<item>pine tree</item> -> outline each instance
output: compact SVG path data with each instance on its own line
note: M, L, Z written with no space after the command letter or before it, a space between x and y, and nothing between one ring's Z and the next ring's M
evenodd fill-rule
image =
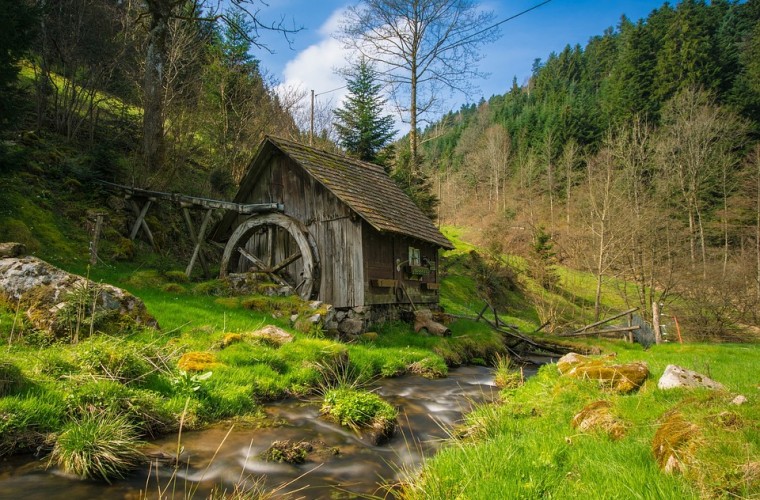
M336 121L335 126L339 137L339 141L349 154L353 155L364 161L377 162L382 159L380 153L390 142L396 133L393 127L393 118L389 115L382 115L385 99L380 95L381 85L376 82L377 73L374 69L366 60L362 59L348 74L347 85L349 94L342 108L335 110Z

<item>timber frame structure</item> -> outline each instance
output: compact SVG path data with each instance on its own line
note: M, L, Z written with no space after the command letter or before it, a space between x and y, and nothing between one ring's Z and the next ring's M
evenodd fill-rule
M214 211L234 212L241 215L264 214L282 212L284 208L281 204L274 203L260 204L244 204L221 200L217 200L175 193L148 190L104 181L99 182L107 188L122 194L135 218L130 230L129 238L134 241L141 229L150 244L155 250L156 246L151 230L145 218L151 206L159 200L173 203L179 206L182 210L188 233L194 245L193 253L184 273L189 278L197 261L200 261L204 276L209 279L210 275L209 266L203 251L203 245L207 240L209 226ZM191 210L202 211L201 222L197 232L191 216Z
M432 222L393 181L381 166L277 137L266 137L250 164L234 199L235 204L282 205L284 209L279 213L247 215L228 211L214 229L210 238L226 245L219 274L255 272L267 272L287 282L302 298L320 300L340 309L366 307L413 309L420 305L437 307L439 296L439 248L454 248Z

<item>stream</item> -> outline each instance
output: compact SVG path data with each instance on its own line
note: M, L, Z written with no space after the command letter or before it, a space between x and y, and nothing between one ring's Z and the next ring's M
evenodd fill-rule
M472 405L495 399L499 391L493 386L492 369L470 366L451 370L447 379L429 380L413 375L378 381L374 390L399 410L399 428L391 442L375 447L355 433L318 417L319 402L290 399L266 405L266 414L279 425L253 429L225 426L217 426L199 431L182 433L181 466L177 469L168 465L147 467L111 484L80 480L68 476L54 468L45 469L46 461L27 457L12 457L0 463L0 498L55 499L180 498L206 498L214 486L231 493L237 484L245 490L254 485L266 491L276 490L276 494L304 498L351 498L360 495L384 495L383 484L394 483L416 468L439 448L449 429L460 421L464 413L471 411ZM340 453L325 457L323 462L309 461L300 465L263 461L259 455L275 441L286 440L320 441L329 447L338 449ZM150 449L174 457L177 449L177 434L153 442Z

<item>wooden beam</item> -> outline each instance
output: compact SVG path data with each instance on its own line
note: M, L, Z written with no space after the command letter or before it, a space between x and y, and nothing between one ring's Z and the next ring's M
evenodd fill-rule
M134 240L140 228L142 227L151 245L154 249L156 248L152 234L145 220L146 214L152 203L153 199L147 199L142 209L140 209L134 199L130 198L129 203L136 218L135 222L130 233L130 239Z
M573 332L569 333L561 334L561 336L568 337L578 337L587 336L602 335L612 333L632 332L638 330L640 327L636 325L631 326L619 327L608 328L601 330L594 330L579 332Z
M302 255L299 251L295 253L283 261L272 267L270 272L275 273L285 268L294 262L302 257Z
M370 286L380 288L396 288L400 282L398 280L390 279L370 279Z
M188 207L183 207L182 210L188 229L191 238L195 245L190 261L185 272L186 276L190 278L196 259L200 260L205 279L209 277L209 268L202 250L202 245L205 239L205 233L213 211L213 209L207 209L203 217L198 233L196 235Z
M276 274L271 272L268 268L265 263L255 256L248 252L242 247L238 247L237 249L239 253L250 261L255 265L260 268L261 271L267 273L270 277L281 285L293 289L292 285ZM304 283L301 283L296 289L300 287Z
M620 313L612 316L585 326L579 329L575 330L569 334L562 334L565 335L569 335L573 333L579 333L585 331L589 329L609 322L613 320L628 314L635 312L639 307L635 307Z

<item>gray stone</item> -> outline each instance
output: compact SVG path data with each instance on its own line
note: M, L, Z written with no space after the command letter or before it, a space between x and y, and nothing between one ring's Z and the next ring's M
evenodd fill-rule
M731 404L735 405L740 406L748 402L748 399L743 395L737 395L731 402Z
M308 322L315 325L319 324L321 322L322 316L321 314L314 314L308 318Z
M348 318L339 323L338 329L341 333L346 335L353 336L358 335L363 332L363 323L361 320Z
M290 316L290 320L291 324L293 324L297 321L299 317L298 314L294 314Z
M268 325L249 334L252 338L257 339L276 346L280 346L293 341L294 336L280 328L273 325Z
M697 372L680 367L676 365L668 365L658 383L658 389L665 390L675 388L706 388L720 390L726 389L723 385Z
M344 320L346 318L347 314L345 311L337 311L335 315L335 321L340 322Z
M323 303L324 302L322 302L318 300L314 300L309 302L309 309L315 310L321 307Z
M59 316L71 307L85 308L87 315L94 302L96 312L103 312L119 316L129 317L137 323L158 328L156 320L148 313L142 301L125 290L106 284L95 283L81 276L68 273L35 257L0 258L0 296L18 302L20 307L25 308L27 316L34 327L57 336L62 336L70 332L70 322Z

